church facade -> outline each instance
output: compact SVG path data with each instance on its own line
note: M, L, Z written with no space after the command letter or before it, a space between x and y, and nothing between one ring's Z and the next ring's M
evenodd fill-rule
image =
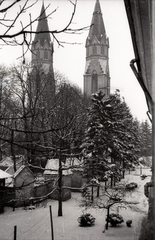
M110 83L109 62L109 41L107 37L106 38L106 33L102 15L100 4L99 0L96 0L96 2L94 10L90 28L88 36L86 40L86 62L84 76L84 93L86 96L90 96L93 92L94 93L98 91L102 91L105 95L109 95L110 93Z

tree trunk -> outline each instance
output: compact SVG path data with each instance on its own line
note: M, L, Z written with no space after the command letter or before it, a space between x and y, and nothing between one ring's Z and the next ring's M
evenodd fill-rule
M94 199L94 189L92 184L91 191L91 200L93 203Z
M122 176L124 180L125 174L125 164L123 160L123 176Z
M0 162L2 159L2 150L0 148ZM1 139L0 141L0 146L1 144Z
M122 176L124 180L125 176L125 170L123 170L123 176Z
M105 181L105 191L107 188L107 181Z
M113 176L111 176L111 189L113 186Z
M116 178L114 176L114 181L113 182L115 187L116 185Z
M108 230L108 222L110 211L110 207L108 207L107 210L107 217L106 226L106 230Z
M14 138L14 132L12 129L11 134L11 152L13 163L14 168L14 172L16 172L17 168L16 167L16 159L14 151L14 144L13 146Z
M58 191L59 195L58 200L58 216L62 216L62 167L61 154L61 150L60 148L59 161L59 168L58 173L59 177L58 184Z
M98 186L97 189L97 197L101 196L100 195L100 186Z

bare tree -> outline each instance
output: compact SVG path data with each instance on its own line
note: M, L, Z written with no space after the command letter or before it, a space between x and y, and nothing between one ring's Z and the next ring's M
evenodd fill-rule
M73 10L69 20L67 24L63 27L60 29L53 29L37 31L34 27L36 22L42 17L49 19L57 10L57 8L53 10L46 16L45 12L41 13L44 16L38 15L39 16L33 18L32 11L35 11L37 4L39 0L33 0L35 1L27 0L19 0L7 1L1 0L0 3L0 24L1 28L0 35L0 44L3 46L7 45L14 46L18 46L18 45L22 46L23 55L22 56L25 61L25 53L29 50L31 49L31 43L34 34L47 33L47 32L51 34L58 44L58 45L62 46L65 42L60 41L58 37L58 34L62 33L73 34L78 32L78 33L86 29L88 29L88 27L77 28L77 29L72 28L72 24L73 20L76 10L77 0L73 1L69 0L70 4L73 6ZM23 20L27 13L27 17L25 17L29 20L25 23ZM46 10L51 8L50 3L45 9L46 12Z
M128 207L132 210L138 211L141 210L137 207L138 201L131 200L133 196L132 194L140 194L138 193L136 182L134 187L132 188L127 188L127 186L131 184L124 181L120 183L119 183L115 186L111 188L111 184L107 184L105 188L104 183L92 182L88 184L83 188L82 193L83 198L81 202L80 201L80 206L87 208L85 209L92 208L105 209L107 210L106 221L105 229L108 230L108 221L110 214L110 210L114 204L117 208L117 215L119 212L119 207ZM91 195L91 187L97 188L98 186L99 185L100 185L101 191L101 193L99 197L95 197L93 201L92 202Z

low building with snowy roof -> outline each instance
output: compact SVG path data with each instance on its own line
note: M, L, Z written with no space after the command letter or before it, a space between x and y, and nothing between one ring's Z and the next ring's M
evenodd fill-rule
M56 178L54 177L58 176L59 164L59 159L50 159L46 162L48 163L46 164L44 173L43 173L46 179ZM71 175L72 173L71 169L65 169L67 170L63 170L62 175L64 176ZM62 169L67 168L65 164L62 161Z
M35 178L33 173L26 165L22 165L14 174L13 177L15 189L15 194L17 202L18 202L18 199L20 200L19 202L20 202L19 205L22 204L20 201L23 201L26 199L28 199L34 196L34 186Z
M78 159L77 157L72 156L68 158L66 158L65 166L71 170L72 172L71 179L71 183L72 191L79 191L80 189L84 184L86 180L83 177L83 161L82 159Z
M12 182L12 178L13 176L0 169L0 186L4 186L3 187L7 185L8 185L9 182Z
M45 170L43 174L44 175L45 181L50 180L54 180L56 187L58 184L58 178L59 172L58 174L59 168L59 159L49 159L47 162L46 167L45 165ZM72 174L73 174L71 169L67 169L65 165L62 161L62 169L66 168L65 170L62 170L62 186L66 186L67 187L65 190L65 188L63 189L62 190L62 199L63 201L67 200L71 198L71 190L69 189L67 189L69 187L71 187L71 178ZM59 195L57 190L51 194L51 198L57 200Z
M9 174L13 175L15 173L14 168L14 162L12 158L13 157L7 157L3 158L0 162L0 169L8 173ZM21 155L16 155L15 158L16 164L15 162L16 166L17 171L21 166L25 164L25 161L23 156Z

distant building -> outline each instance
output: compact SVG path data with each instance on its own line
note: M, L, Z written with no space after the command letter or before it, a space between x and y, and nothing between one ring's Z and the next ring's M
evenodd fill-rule
M43 2L40 15L36 32L43 32L43 30L46 33L41 33L35 34L35 37L33 42L32 43L32 49L31 47L32 53L32 60L31 62L33 66L36 65L41 64L46 73L48 73L51 71L53 71L53 52L54 52L53 48L53 44L51 40L50 34L49 32L47 33L46 31L49 31L49 29L46 15L45 10L44 4Z
M91 25L88 36L86 40L86 62L84 76L84 93L86 96L90 96L91 94L96 92L100 90L107 95L111 94L110 93L110 84L109 63L109 41L107 37L106 38L106 33L104 24L100 5L99 0L96 0L96 2L93 14Z
M35 36L32 45L31 50L32 54L31 65L31 72L29 75L27 80L29 89L28 94L29 121L28 126L33 126L33 131L38 131L38 134L34 138L37 139L38 146L31 144L31 150L27 153L28 157L28 161L34 164L35 158L42 154L40 150L40 145L44 145L45 142L52 142L50 133L43 134L39 134L40 133L47 130L51 128L53 123L53 115L51 114L53 107L55 96L55 84L53 66L53 43L50 36L48 24L45 9L44 3L43 1ZM32 140L32 135L27 133L27 138Z
M44 32L42 33L36 33L33 41L31 50L32 54L31 67L32 65L32 80L29 84L33 93L34 96L37 96L38 92L41 97L40 102L40 106L38 107L42 107L46 106L45 101L49 106L51 102L52 102L55 95L55 84L53 66L53 51L54 53L53 45L49 31L49 30L46 13L45 10L44 4L43 2L41 12L39 17L38 24L36 31L37 32Z

